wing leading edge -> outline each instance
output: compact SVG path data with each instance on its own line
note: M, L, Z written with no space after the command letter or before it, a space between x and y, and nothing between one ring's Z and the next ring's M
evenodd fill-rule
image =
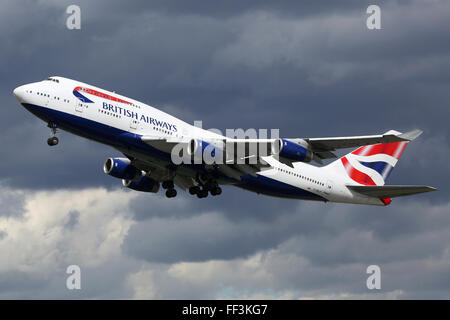
M310 144L315 155L322 159L332 158L336 158L336 156L332 151L345 148L354 148L366 145L369 145L381 143L388 143L404 141L411 141L421 135L422 131L418 129L403 133L394 130L391 130L381 135L354 136L346 137L311 138L303 139ZM299 139L288 139L294 141Z

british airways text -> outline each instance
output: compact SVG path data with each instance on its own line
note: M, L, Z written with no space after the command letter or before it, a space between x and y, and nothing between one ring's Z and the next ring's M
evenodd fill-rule
M171 124L167 122L158 120L159 119L154 118L144 115L139 115L139 113L127 109L116 105L110 104L103 102L103 109L121 115L138 120L145 123L163 128L170 131L177 132L177 130L176 125Z

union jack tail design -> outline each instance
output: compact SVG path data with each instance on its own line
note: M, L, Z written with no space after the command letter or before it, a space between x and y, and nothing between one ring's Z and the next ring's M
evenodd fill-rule
M400 141L402 142L385 143L363 146L348 154L336 161L336 166L344 169L345 174L352 180L351 183L355 184L371 186L383 186L388 178L407 145L409 141ZM398 134L400 133L392 130L387 133L392 133Z

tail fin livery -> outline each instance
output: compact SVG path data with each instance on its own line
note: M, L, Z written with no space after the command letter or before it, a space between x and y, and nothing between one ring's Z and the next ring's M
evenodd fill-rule
M344 156L330 165L334 168L333 169L338 170L349 177L351 181L349 184L372 186L383 186L388 178L403 152L409 142L419 136L422 132L419 130L415 130L401 135L406 141L395 142L391 143L383 143L363 146ZM398 131L390 130L385 134L400 134Z

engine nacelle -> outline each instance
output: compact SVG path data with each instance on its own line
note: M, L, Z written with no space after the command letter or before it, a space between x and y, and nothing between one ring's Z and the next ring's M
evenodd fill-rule
M128 188L132 189L136 191L147 192L155 193L159 191L160 183L146 176L142 176L138 181L126 180L127 179L122 180L123 185Z
M307 142L305 140L303 145L284 139L278 139L273 142L272 147L272 153L281 157L294 161L310 162L313 158L313 154L308 146Z
M133 180L138 180L142 176L142 172L131 164L130 160L126 158L109 158L105 161L104 168L104 172L109 175L120 179Z
M186 151L189 156L194 157L202 157L203 160L210 163L212 159L221 159L223 156L223 152L222 148L221 148L216 145L212 143L196 139L192 139L189 144Z

